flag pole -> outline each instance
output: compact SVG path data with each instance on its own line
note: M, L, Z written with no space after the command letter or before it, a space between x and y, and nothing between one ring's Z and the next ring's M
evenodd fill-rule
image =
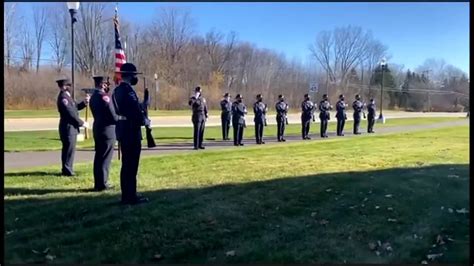
M118 29L118 2L116 2L115 12L115 16L113 21L114 25L114 28L115 42L117 42L118 35L117 37ZM116 69L116 64L114 67L115 70L114 75L114 81L116 86L118 86L119 80L118 76L119 74ZM122 159L121 158L121 146L120 141L117 141L118 153L118 160ZM117 47L114 48L116 48L114 51L114 57L116 57L116 53Z

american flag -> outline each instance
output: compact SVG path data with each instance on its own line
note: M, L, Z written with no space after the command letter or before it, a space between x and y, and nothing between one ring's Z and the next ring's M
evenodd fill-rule
M119 29L118 12L118 8L116 5L115 10L115 15L113 20L114 24L115 32L115 73L114 80L116 84L120 84L119 83L121 79L121 74L117 72L119 72L122 65L126 63L126 57L121 43Z

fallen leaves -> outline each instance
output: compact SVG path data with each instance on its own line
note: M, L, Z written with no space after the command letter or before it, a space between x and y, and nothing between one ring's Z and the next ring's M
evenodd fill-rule
M466 214L470 212L464 208L463 208L459 210L456 210L456 213L462 214Z
M393 250L390 243L388 242L386 242L382 243L379 239L376 243L372 242L369 243L369 248L372 252L373 250L377 256L380 256L383 252L388 253L386 252L391 253Z
M32 252L39 255L44 255L46 260L53 261L56 257L56 256L49 254L50 249L48 248L45 249L41 252L33 249Z
M322 220L320 220L319 223L321 225L326 225L330 222L324 219Z
M232 251L228 251L226 252L226 256L232 257L236 255L236 254L235 250L230 250Z
M426 256L428 260L432 260L432 261L438 258L443 256L443 253L440 253L436 254L430 254L426 255Z

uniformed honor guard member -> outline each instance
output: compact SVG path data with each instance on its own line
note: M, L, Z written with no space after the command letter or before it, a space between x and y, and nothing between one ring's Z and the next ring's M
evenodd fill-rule
M88 123L80 119L78 111L86 108L90 98L88 94L85 100L79 103L75 102L70 93L72 82L66 78L64 79L60 79L56 81L60 90L57 100L57 107L60 115L59 128L59 133L62 144L61 158L62 166L61 174L67 176L74 176L73 165L76 146L77 136L80 127L88 128L89 127Z
M263 102L263 96L259 93L256 97L257 101L255 102L253 107L254 113L255 131L256 143L259 144L266 144L263 140L263 131L265 124L266 118L266 114L268 109L266 104L264 103Z
M194 150L205 149L203 145L203 140L205 125L205 123L208 117L208 113L206 101L204 97L202 97L201 90L199 86L195 88L195 94L190 99L188 103L192 109L192 119L194 131L193 132L193 136Z
M112 188L108 181L110 164L113 156L114 146L116 139L115 126L118 120L118 118L109 94L109 85L106 80L106 77L100 76L93 77L96 89L92 95L90 101L90 108L94 118L93 127L93 134L95 146L95 152L93 169L94 179L94 190L100 191Z
M223 140L230 140L229 136L229 132L232 114L232 104L230 100L230 96L228 92L224 94L224 99L220 102L221 110L221 120L222 132Z
M320 129L320 134L321 138L326 138L328 137L327 132L328 122L330 119L330 112L328 112L332 109L332 105L329 103L327 94L324 94L323 97L322 101L320 102L319 107L320 112L319 117L321 122Z
M361 99L360 95L357 94L355 97L356 100L354 101L352 106L354 111L353 115L354 121L354 123L353 134L357 135L361 134L359 130L361 118L361 114L363 110L364 106L362 102L359 100Z
M243 139L243 134L245 126L245 116L247 112L246 106L242 103L243 98L241 94L237 94L236 97L236 101L233 102L232 107L232 120L233 132L234 146L243 146L244 144L242 143Z
M137 75L142 73L138 73L134 64L126 63L121 66L120 70L122 81L115 89L111 99L114 104L114 108L118 116L118 121L116 127L116 137L119 142L122 155L122 164L120 174L120 178L122 197L121 203L131 205L148 202L148 199L137 194L137 175L141 150L142 133L141 126L150 125L150 121L146 117L143 109L136 93L132 86L135 86L138 82Z
M370 99L370 102L367 107L368 111L368 117L367 115L368 125L368 133L375 133L373 129L375 123L376 111L375 99Z
M277 114L276 113L277 129L277 136L278 142L283 142L287 140L284 137L285 126L287 118L288 106L286 102L285 103L283 94L278 96L279 101L276 103L275 107Z
M342 93L339 97L339 101L336 104L336 109L337 129L337 136L344 136L344 129L345 121L347 120L346 109L347 105L344 101L344 96Z
M309 94L305 94L304 96L304 100L301 105L301 109L302 111L301 115L302 127L302 138L303 140L307 140L311 139L309 136L311 121L314 117L314 112L315 106L313 102L311 100Z

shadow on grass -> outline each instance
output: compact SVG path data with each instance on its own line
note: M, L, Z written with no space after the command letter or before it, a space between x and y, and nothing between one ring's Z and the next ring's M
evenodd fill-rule
M160 254L162 263L203 263L207 262L236 263L260 262L377 263L420 263L428 254L443 253L437 262L452 263L467 263L469 256L469 215L446 211L469 208L469 164L398 168L364 172L336 173L291 177L244 183L225 184L202 188L168 189L143 192L150 199L149 203L133 207L116 205L120 195L107 193L60 196L50 189L17 190L18 194L39 196L38 197L5 199L5 231L10 233L5 236L5 258L8 263L44 262L44 257L33 253L30 249L43 250L50 247L56 263L155 263L154 256ZM390 243L392 252L378 246L379 256L369 249L369 243L380 241ZM456 240L433 248L438 233ZM13 191L6 186L7 193Z
M4 177L19 177L36 176L40 177L49 176L59 177L62 176L61 173L57 172L52 172L54 171L49 172L43 171L30 171L28 172L18 172L8 173L4 173ZM64 177L67 178L69 177Z
M35 189L13 188L5 188L4 191L4 196L26 195L42 195L58 193L68 193L72 192L77 193L81 193L96 192L92 189Z

